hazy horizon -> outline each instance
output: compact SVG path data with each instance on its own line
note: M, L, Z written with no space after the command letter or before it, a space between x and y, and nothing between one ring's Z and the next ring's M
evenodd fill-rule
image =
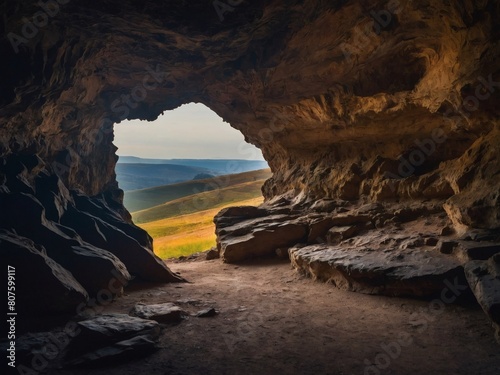
M219 158L213 157L205 158L207 157L199 158L183 158L185 157L179 158L172 157L170 158L142 157L134 155L117 155L121 158L125 158L127 157L138 158L144 160L232 160L253 161L265 161L265 159L255 159L233 158L229 158L223 157Z
M167 111L156 120L152 122L138 120L124 121L114 126L115 144L118 148L117 152L118 156L133 156L146 159L230 159L253 160L264 160L261 151L254 146L245 142L242 134L225 122L214 112L204 105L199 103L191 103L183 105L175 110Z

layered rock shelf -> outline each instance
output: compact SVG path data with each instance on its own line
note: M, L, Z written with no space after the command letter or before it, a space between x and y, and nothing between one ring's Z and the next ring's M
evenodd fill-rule
M282 200L265 204L260 207L234 207L222 210L215 218L219 256L227 263L237 263L256 257L287 254L293 267L299 272L314 279L332 284L339 289L361 293L445 299L446 303L469 300L473 293L498 331L500 319L499 306L498 260L500 253L500 232L496 230L476 230L460 233L453 229L452 222L438 201L413 206L396 203L376 204L372 203L360 205L338 200L318 200L311 206Z

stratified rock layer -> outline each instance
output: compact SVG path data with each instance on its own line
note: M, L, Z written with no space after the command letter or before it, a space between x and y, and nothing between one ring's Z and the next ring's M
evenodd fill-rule
M183 281L180 277L172 273L162 260L155 256L151 249L152 240L147 233L129 222L121 205L108 192L92 198L67 189L58 176L49 172L38 158L17 158L11 155L0 168L7 181L19 181L19 185L5 184L0 191L0 228L4 228L5 234L0 235L0 256L5 263L16 268L19 275L19 313L26 315L37 315L41 313L77 313L90 296L94 301L96 297L108 300L121 293L133 275L154 282L168 282ZM32 178L28 178L27 169L39 172ZM12 191L16 186L21 191Z
M311 246L291 248L289 252L292 265L297 269L316 279L333 284L340 289L371 294L381 294L393 296L414 296L425 297L438 295L446 286L445 281L459 280L463 285L464 281L463 270L458 260L449 256L443 255L433 250L409 249L375 249L368 247L345 247L322 245L311 245Z
M264 217L253 217L257 214L260 215L267 212L263 209L253 209L253 207L231 207L231 208L223 210L215 217L217 240L219 252L224 261L233 263L251 258L273 254L276 249L283 247L290 247L296 243L301 242L306 239L306 225L300 220L294 219L287 215L268 215Z
M18 297L10 300L15 301L12 311L29 311L30 307L37 306L35 314L60 313L73 313L76 306L86 303L89 297L87 292L71 273L58 264L48 256L43 248L36 245L30 240L13 233L0 231L0 256L5 261L4 265L13 277L12 284L12 296ZM32 280L26 276L36 274L36 280Z

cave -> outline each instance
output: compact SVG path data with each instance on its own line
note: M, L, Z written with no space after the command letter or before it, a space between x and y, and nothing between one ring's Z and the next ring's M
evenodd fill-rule
M82 315L90 303L108 304L132 287L163 284L173 292L197 276L183 277L154 254L152 237L133 223L116 180L116 148L113 144L113 126L121 121L136 119L152 121L165 112L191 102L206 105L261 150L274 175L261 187L265 202L259 207L230 207L215 215L218 267L234 266L247 273L246 263L281 256L300 275L317 281L314 287L361 293L359 298L378 294L381 302L391 297L450 304L452 300L481 307L491 328L491 339L500 340L500 5L496 0L472 1L350 0L164 1L119 1L44 0L24 2L2 1L0 124L0 253L5 284L16 288L8 314L16 313L17 366L39 353L19 338L26 334L28 343L41 343L29 321L64 322L88 331L70 346L69 356L102 349L88 348L99 322L84 323ZM159 328L147 320L149 336L120 336L119 347L107 337L110 353L149 349ZM500 358L490 353L489 362L478 359L468 368L457 368L446 373L497 373ZM367 362L349 369L354 373L383 373L390 364ZM300 373L341 373L318 362ZM394 373L420 373L405 361ZM124 317L108 316L112 324L129 324ZM464 298L451 298L449 293L459 285ZM178 373L223 373L199 368ZM473 312L463 320L479 319ZM295 373L285 366L281 373Z

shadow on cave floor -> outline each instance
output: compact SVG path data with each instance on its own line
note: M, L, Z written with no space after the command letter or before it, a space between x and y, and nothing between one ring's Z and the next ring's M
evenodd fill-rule
M373 296L341 291L330 285L315 282L296 273L287 262L270 260L239 265L224 264L219 260L169 263L170 267L192 283L155 285L148 288L130 287L124 296L107 307L105 312L127 313L136 304L142 302L148 304L173 302L191 314L208 307L214 307L219 313L210 319L191 316L179 324L166 326L162 333L159 350L148 357L104 368L61 370L54 372L60 374L93 374L98 375L135 374L371 374L497 374L500 363L500 351L485 315L479 308L449 305L442 310L431 310L429 301Z

